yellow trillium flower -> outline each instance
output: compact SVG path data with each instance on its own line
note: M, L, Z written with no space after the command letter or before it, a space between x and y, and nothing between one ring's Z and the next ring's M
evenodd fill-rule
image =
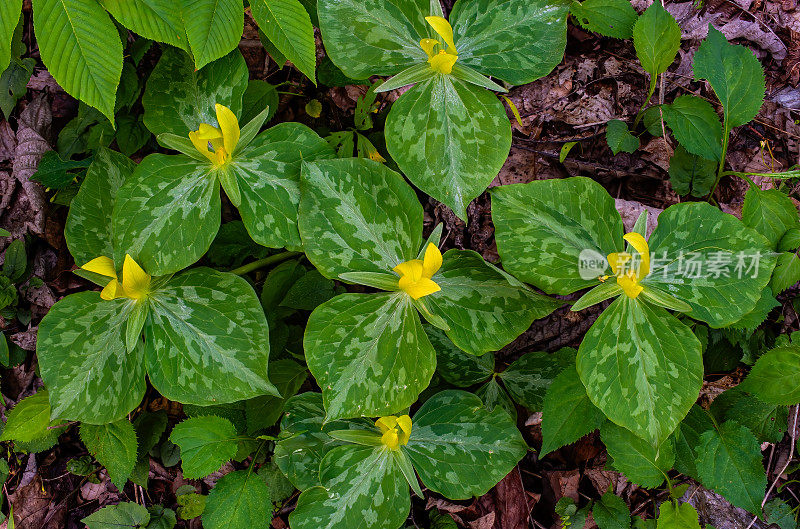
M375 425L383 432L381 442L390 449L396 449L401 445L405 445L408 443L412 429L412 420L407 414L399 417L391 416L383 417L375 421Z
M415 300L441 290L440 286L432 280L433 275L442 267L442 255L438 248L433 244L429 243L426 249L423 260L415 259L401 263L392 269L400 276L398 283L399 288L405 292Z
M629 298L634 299L643 291L643 287L638 283L650 273L650 256L649 247L644 237L638 233L633 232L627 234L623 237L638 253L640 258L638 264L638 268L633 268L633 256L625 252L612 253L608 255L607 260L613 272L617 277L617 282L624 292Z
M205 123L200 125L198 130L189 133L189 138L200 153L207 157L215 167L223 166L229 162L240 138L240 129L238 120L233 112L228 108L217 103L215 107L219 128ZM209 142L213 150L209 150Z
M428 56L428 61L432 68L439 73L444 74L451 74L454 65L458 58L458 53L454 43L453 29L449 22L445 19L439 16L429 16L425 19L432 27L437 34L442 38L447 46L446 50L441 48L438 52L434 49L442 44L436 39L425 38L420 41L421 48L425 51Z
M149 292L151 282L151 278L134 260L130 255L126 254L123 265L122 280L118 280L113 260L103 256L93 259L79 268L113 279L101 290L101 299L108 300L124 297L134 300L140 300L146 297Z

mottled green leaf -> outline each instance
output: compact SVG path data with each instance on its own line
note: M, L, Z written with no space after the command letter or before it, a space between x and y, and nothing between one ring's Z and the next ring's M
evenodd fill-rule
M266 529L270 526L272 505L269 501L269 490L264 480L250 469L232 472L223 476L209 494L202 516L203 528L208 529L230 529L235 528Z
M217 126L215 104L220 104L230 108L238 117L242 108L242 98L248 85L248 68L241 53L237 50L197 71L189 54L177 49L167 47L163 50L161 58L149 77L142 101L144 108L144 122L148 129L157 136L163 133L171 133L181 137L188 137L189 132L198 129L201 122Z
M132 304L130 300L120 299L110 301L102 300L97 292L82 292L67 296L52 307L39 325L37 348L37 357L42 378L50 393L52 416L94 424L104 424L122 418L140 403L145 391L143 352L138 348L130 353L126 353L125 336L125 324Z
M450 15L459 56L458 63L471 67L485 75L491 75L514 85L527 84L550 73L562 60L566 44L566 21L569 3L540 0L507 0L503 2L495 2L491 0L472 0L456 2Z
M286 247L297 251L302 247L297 225L297 213L300 200L300 172L302 163L334 157L334 153L327 142L306 126L298 123L282 123L260 134L245 148L235 155L231 168L237 179L242 199L239 209L243 222L254 241L268 247Z
M104 507L91 515L81 520L90 529L122 529L129 528L133 529L146 528L150 519L150 515L147 508L133 502L127 502Z
M427 56L418 43L421 39L431 36L431 30L424 17L430 15L429 0L401 0L394 2L386 2L382 0L318 0L319 23L328 56L347 76L356 79L365 79L372 75L393 75L413 64L427 61Z
M117 21L137 34L143 37L175 46L188 51L189 47L181 11L173 0L100 0L101 4L112 14ZM165 48L163 53L169 53Z
M695 80L704 79L708 81L723 106L726 132L733 128L747 123L756 116L763 103L765 91L765 78L761 65L751 50L745 47L730 44L722 33L709 24L708 37L702 42L695 55L693 66Z
M766 240L755 231L746 227L737 218L703 202L677 204L666 209L658 218L658 225L650 237L651 273L640 283L646 287L651 284L692 306L691 317L708 323L713 327L722 327L737 321L754 308L767 284L776 259L768 250Z
M243 9L240 0L182 0L182 17L184 21L187 36L194 58L195 66L199 69L227 54L236 48L242 36L244 21Z
M430 489L452 499L466 499L484 494L511 471L527 451L527 446L512 420L507 413L499 409L489 412L475 395L459 390L448 390L439 393L426 401L413 417L413 427L410 440L403 449L411 459L423 483Z
M754 513L759 513L767 484L759 443L749 429L736 423L728 421L717 427L701 434L696 463L700 480L702 484L720 494L734 505Z
M435 369L435 354L408 296L400 292L377 294L343 294L319 306L310 317L304 337L304 347L309 368L322 390L328 420L364 416L381 416L397 412L411 405L428 385Z
M275 387L268 381L269 332L264 312L251 286L239 276L206 268L196 268L176 276L150 296L150 317L145 325L145 351L150 381L165 397L184 403L203 405L226 403L266 394L277 394Z
M566 368L574 364L575 360L575 350L568 348L563 348L554 353L536 352L527 353L515 361L499 375L512 398L518 403L532 411L542 411L546 391L551 385L554 379Z
M605 416L590 400L574 366L566 369L555 378L545 394L541 427L543 439L541 449L539 453L541 457L561 447L576 441L585 435L599 428L605 422Z
M23 0L9 0L0 4L0 71L5 70L9 66L12 56L12 39L21 16Z
M597 284L597 277L607 270L606 255L623 249L623 227L613 199L599 184L587 178L576 178L543 180L529 183L500 186L492 189L492 212L498 249L504 268L516 277L549 293L568 294ZM580 262L584 256L603 261L596 275L584 279L580 273Z
M389 153L409 180L423 191L452 209L459 218L466 219L466 206L485 190L498 173L509 153L511 142L511 128L503 106L493 94L483 89L449 76L440 75L412 87L394 104L387 118L385 134Z
M709 193L716 180L718 165L716 161L706 159L688 152L683 146L679 144L670 158L668 171L670 176L670 182L674 191L680 195L690 194L695 197L703 197Z
M636 52L642 66L651 76L651 93L657 76L666 71L674 61L680 47L681 29L670 13L666 11L660 2L655 2L640 16L633 29L633 39Z
M793 346L783 346L774 348L760 357L741 386L742 390L752 393L765 402L783 405L792 405L800 402L800 349Z
M630 529L631 523L631 514L624 500L610 491L603 494L599 501L595 502L592 512L593 518L599 529Z
M589 31L593 31L605 36L621 39L628 39L633 37L633 27L638 19L638 15L628 0L586 0L582 2L573 1L570 5L570 12L582 27Z
M210 165L182 155L171 156L160 154L152 154L144 159L119 190L113 212L114 261L122 264L125 254L129 254L152 276L166 275L183 269L197 261L209 248L219 228L221 211L221 203L218 179L209 171Z
M601 438L613 460L613 467L626 475L627 479L646 488L655 488L660 486L664 481L675 460L675 452L672 439L668 439L656 447L649 442L637 436L629 430L608 421L600 428Z
M593 403L605 413L608 418L654 444L658 444L670 434L687 413L697 398L702 384L703 367L700 343L689 328L666 310L623 295L604 311L587 333L580 346L577 358L577 369Z
M487 380L494 373L495 359L493 353L487 353L479 356L467 353L456 346L447 336L444 331L431 325L426 325L425 330L436 353L437 359L437 371L447 382L460 387L467 387Z
M422 242L421 238L423 210L413 190L397 173L376 162L362 159L338 159L304 164L302 169L299 226L306 254L315 267L328 278L335 278L340 274L353 271L377 272L396 277L391 271L397 264L415 258Z
M287 59L291 61L295 66L300 71L316 84L315 70L316 64L316 49L313 26L304 6L297 0L253 0L250 4L253 17L263 33Z
M232 423L226 419L214 415L189 418L176 425L170 436L170 440L181 448L181 468L186 479L199 479L217 471L225 463L233 458L237 451L237 432Z
M80 428L80 438L98 462L105 467L113 484L121 491L128 480L132 472L137 459L137 440L135 430L126 417L115 422L103 425L94 425L83 423Z
M640 140L630 132L626 123L617 119L607 122L606 135L606 139L607 143L615 156L620 152L633 153L640 147Z
M664 501L659 508L659 515L657 523L657 529L700 529L697 513L693 506L688 503L675 504L671 501Z
M800 228L800 219L797 209L791 199L784 193L776 189L763 190L756 186L750 186L746 194L742 210L742 222L747 226L754 229L768 240L771 249L776 250L779 243L788 230Z
M504 411L516 422L517 414L516 406L506 390L500 385L495 377L493 377L475 391L475 395L479 397L487 410L491 411L498 407Z
M248 400L245 404L245 410L248 433L252 434L261 429L273 426L282 415L286 401L297 393L301 386L308 376L308 370L294 360L282 359L269 363L270 379L280 393L281 397L267 395Z
M696 96L690 95L678 96L671 104L661 106L665 121L672 131L677 141L690 153L706 159L719 161L722 154L722 125L716 112L709 102Z

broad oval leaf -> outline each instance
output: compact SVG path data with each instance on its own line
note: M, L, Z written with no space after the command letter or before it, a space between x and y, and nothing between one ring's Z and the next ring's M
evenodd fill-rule
M762 401L774 404L789 405L797 404L800 400L800 349L793 346L775 347L760 357L741 386L742 390L752 393Z
M181 468L185 479L199 479L219 470L222 465L233 458L236 454L238 447L236 430L231 422L224 418L211 415L189 418L176 425L170 436L170 440L181 448Z
M436 365L435 353L423 329L418 316L408 296L403 293L382 293L378 294L342 294L321 305L312 313L305 331L303 343L309 368L322 390L328 420L364 416L384 416L403 410L415 402L422 391L428 386Z
M196 268L176 276L149 296L150 316L144 325L146 362L151 383L166 397L184 403L202 405L228 403L265 394L278 394L266 375L269 352L269 332L264 312L251 286L239 276L206 268Z
M268 529L272 515L269 489L264 479L250 469L232 472L221 477L209 494L201 519L205 529L229 529L233 528Z
M130 300L120 299L110 301L102 300L97 292L82 292L67 296L54 305L40 323L37 344L37 357L42 378L49 391L53 417L93 424L105 424L121 418L131 411L141 402L145 389L143 353L139 347L128 354L125 343L125 325L132 305Z
M678 141L688 152L706 159L719 161L722 154L722 125L716 112L709 102L693 95L678 96L671 104L662 105L663 117Z
M96 1L74 0L33 0L34 26L41 57L51 75L67 92L103 113L113 125L117 87L120 81L123 63L122 46L119 35L109 16Z
M485 190L499 172L509 154L511 143L511 128L504 108L495 95L483 89L450 76L438 75L432 79L415 85L394 103L387 118L385 134L389 153L409 180L423 191L451 208L459 218L466 219L466 206Z
M152 154L143 160L118 192L113 212L112 230L114 237L114 259L116 263L122 263L126 254L130 254L150 275L157 276L171 274L183 269L197 261L209 248L219 228L221 211L220 185L209 164L197 161L183 155Z
M189 51L189 47L184 26L181 10L176 8L175 0L100 0L101 4L124 26L143 37L168 44ZM163 53L168 53L165 48Z
M607 270L606 255L623 250L623 225L612 198L599 184L587 178L576 177L561 180L555 179L496 187L492 191L492 217L495 225L498 250L505 269L516 277L549 293L566 295L597 284L597 277ZM583 257L594 259L601 263L595 276L582 277L580 265Z
M244 23L244 14L241 0L182 0L180 7L185 26L188 41L193 55L196 68L199 69L227 54L236 48L242 36Z
M455 4L450 16L458 52L458 63L471 67L485 75L491 75L514 85L527 84L550 73L562 60L566 44L568 3L543 0L508 0L501 2L490 0L461 0Z
M427 56L419 44L420 40L430 36L430 28L423 17L430 15L429 0L402 0L391 2L380 0L319 0L317 4L320 26L326 51L333 63L352 79L365 79L372 75L393 75L414 64L427 61Z
M450 499L467 499L484 494L511 471L527 452L527 446L514 422L505 411L496 408L491 412L485 409L479 398L468 392L457 390L446 390L429 398L413 416L413 427L409 443L402 449L407 453L422 481L428 488Z
M676 505L669 501L664 501L659 507L659 515L657 525L657 529L700 529L698 514L694 507L688 503L683 503Z
M264 246L276 248L285 247L295 251L302 248L297 220L300 197L300 173L302 163L334 157L334 152L327 142L318 136L314 131L299 123L282 123L261 133L243 150L237 154L231 168L237 179L242 201L238 209L249 234L254 241Z
M110 478L119 491L122 491L132 472L137 459L137 438L133 426L127 418L123 418L114 422L102 425L81 424L80 431L80 437L87 449L108 472Z
M630 39L633 35L633 28L639 16L628 0L585 0L581 2L574 1L569 5L570 12L582 27L589 31L593 31L605 36L622 39Z
M651 92L655 85L655 80L658 75L665 72L674 61L680 47L681 33L680 27L670 13L666 11L660 2L655 2L640 16L633 29L633 39L636 52L642 66L651 76Z
M750 186L746 194L742 210L742 222L747 226L754 229L768 240L771 249L777 249L779 243L788 230L800 228L800 219L797 208L789 197L784 193L777 189L762 190L756 186Z
M601 315L586 334L580 346L577 358L577 369L592 401L612 421L657 445L672 432L686 415L698 396L702 384L703 370L701 344L688 327L666 310L623 295L618 298Z
M328 278L335 278L340 274L353 271L374 272L389 274L397 264L416 258L422 241L422 224L423 210L413 190L399 174L376 162L362 159L321 160L303 165L301 176L301 199L299 209L299 230L308 259Z
M767 241L732 215L723 212L707 203L695 202L672 205L659 215L657 227L650 236L651 273L641 281L642 286L653 285L692 306L691 317L708 323L713 327L722 327L738 321L755 307L775 265L776 257L767 247Z
M43 437L48 433L48 429L51 425L51 411L48 390L42 389L35 394L21 399L7 414L7 420L4 426L0 440L4 441L31 442Z
M639 148L640 144L639 138L633 135L628 128L626 123L618 119L614 119L607 122L606 133L606 141L615 156L620 152L633 153Z
M190 55L181 50L165 47L158 63L150 75L142 100L145 126L156 136L165 133L169 133L188 138L188 133L198 129L201 123L218 126L214 104L220 104L230 108L235 115L239 116L242 108L242 99L248 85L249 74L245 60L239 51L235 50L201 69L196 69Z
M688 152L680 143L675 149L669 161L669 168L670 182L674 191L680 195L690 194L695 197L702 197L707 195L716 180L718 169L718 162L706 159Z
M150 519L150 514L146 508L134 502L127 502L114 505L109 505L104 507L87 517L81 520L90 529L126 529L124 528L136 529L148 526Z
M316 65L316 47L313 28L309 15L302 3L297 0L253 0L250 4L253 17L263 33L276 48L316 85L315 69Z
M629 430L608 421L600 429L601 439L606 446L609 455L613 460L613 467L624 474L628 480L647 488L657 488L667 479L667 474L674 464L675 454L673 440L669 438L655 446L648 441L639 437Z
M124 155L101 147L97 152L78 193L71 202L64 233L68 247L76 263L80 266L99 256L113 257L112 214L117 192L136 167L135 163Z

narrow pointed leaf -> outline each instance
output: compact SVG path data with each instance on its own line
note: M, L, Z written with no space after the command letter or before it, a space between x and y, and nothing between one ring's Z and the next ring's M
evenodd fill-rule
M250 5L253 17L263 33L278 50L315 84L316 50L314 31L309 15L303 5L297 0L253 0Z
M143 37L175 46L188 51L189 46L180 9L175 9L175 3L171 0L100 0L101 4L110 12L119 23Z
M222 57L236 48L242 35L244 20L244 14L240 0L184 0L181 7L188 40L197 69L201 69L209 63Z
M10 64L12 53L12 39L21 15L23 0L9 0L0 4L0 71L5 70Z

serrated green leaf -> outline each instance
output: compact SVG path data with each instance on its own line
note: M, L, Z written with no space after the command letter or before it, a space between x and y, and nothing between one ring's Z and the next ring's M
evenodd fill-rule
M773 269L776 258L767 248L765 239L755 231L746 227L734 216L723 212L707 203L695 202L677 204L666 209L658 218L658 225L648 240L652 257L651 273L640 282L645 288L651 284L692 306L691 317L708 323L713 327L721 327L736 322L755 307Z
M466 499L484 494L512 470L527 452L527 446L512 420L507 413L499 409L489 412L475 395L459 390L448 390L439 393L427 400L413 416L413 428L409 442L403 449L411 459L423 483L430 489L452 499Z
M319 306L312 314L307 325L303 343L309 368L323 392L327 420L364 416L381 416L397 412L411 405L428 385L435 369L435 354L408 296L401 292L376 294L343 294Z
M112 423L101 425L81 424L80 431L81 439L89 451L101 465L105 467L113 484L121 491L131 474L137 459L137 440L135 431L132 424L125 418Z
M263 33L275 46L278 50L315 84L316 50L314 32L309 15L303 5L297 0L253 0L250 5L253 17Z
M767 484L759 443L749 429L736 423L728 421L718 427L701 434L696 463L700 480L702 484L720 494L734 505L754 513L760 512L761 504Z
M67 92L89 105L98 109L113 123L116 94L121 75L123 62L122 45L116 28L108 15L97 2L81 0L33 0L34 26L41 57L51 75Z
M574 178L536 181L528 184L515 184L496 187L492 191L492 212L498 249L504 268L516 277L551 294L568 294L597 284L596 276L585 279L581 277L579 264L584 250L603 262L603 269L598 271L597 277L607 270L606 254L623 250L623 230L622 221L609 194L597 183L587 178Z
M800 350L793 346L775 347L760 357L741 386L742 390L752 393L765 402L783 405L792 405L800 402Z
M256 529L268 529L272 517L269 490L262 478L248 469L227 474L220 479L209 494L202 516L203 528L208 529L228 529L236 527Z
M89 529L121 529L128 528L135 529L146 528L150 519L150 514L146 508L134 502L128 502L115 505L111 505L104 507L91 515L81 520L81 522L87 525Z
M762 291L762 295L753 310L744 315L740 320L733 324L728 328L737 329L741 329L752 332L765 321L767 317L773 309L781 305L775 298L772 291L769 287L765 287Z
M467 353L456 346L447 336L444 331L431 325L426 325L425 330L437 355L437 372L448 382L459 387L467 387L487 380L494 373L495 359L493 353L487 353L479 356Z
M173 510L165 508L161 505L154 505L148 508L148 511L150 515L150 520L146 528L147 529L172 529L176 526L177 522L176 514Z
M51 424L51 412L48 391L43 389L35 394L20 400L8 414L7 419L0 437L0 441L12 440L22 442L31 442L48 435L48 428Z
M145 325L145 353L150 382L165 396L183 403L202 405L228 403L265 394L278 394L267 375L267 363L269 355L269 332L263 310L251 286L239 276L206 268L195 268L174 277L160 289L152 293L149 299L151 307L150 316Z
M593 518L599 529L630 529L631 523L631 514L624 500L610 491L603 494L599 501L594 504L592 511Z
M740 395L729 409L724 412L724 421L732 420L746 427L755 435L759 442L765 442L776 443L782 440L787 430L789 409L786 405L774 404L764 402L760 399L740 391ZM738 389L742 385L735 387Z
M585 435L599 428L605 422L605 416L590 400L574 366L566 369L555 378L545 394L541 427L543 439L540 453L541 457L561 447L576 441Z
M239 0L183 0L181 8L188 41L198 70L234 50L237 46L242 36L244 21L243 7Z
M164 410L160 410L156 412L145 412L138 415L133 421L134 428L137 434L138 450L138 458L144 458L157 445L163 434L166 430L168 417Z
M184 520L189 520L198 517L204 512L208 497L207 495L203 495L191 492L191 493L182 494L178 493L176 498L178 503L177 513L180 518ZM195 488L190 485L188 485L192 490Z
M167 0L100 0L100 2L122 25L143 37L175 46L188 51L189 45L180 9L176 9L175 1Z
M633 37L633 28L638 19L638 15L628 0L586 0L582 2L573 1L570 5L570 12L582 27L589 31L593 31L605 36L621 39L628 39Z
M189 418L176 425L170 436L170 440L180 447L182 464L181 468L186 479L200 479L218 470L225 463L231 460L237 452L237 431L228 419L213 416L208 416Z
M506 369L498 375L514 400L531 411L542 411L546 391L550 386L557 375L575 362L575 350L570 348L559 349L556 353L535 352L527 353L515 361Z
M696 466L697 452L700 442L700 437L702 433L714 428L714 424L709 413L704 410L698 405L694 404L674 434L676 457L674 465L676 470L693 478L698 480L698 475Z
M22 6L22 0L10 0L0 4L0 71L4 70L9 66L12 56L12 39L21 16Z
M613 460L614 468L625 474L628 480L647 488L655 488L660 486L667 477L667 472L671 469L675 459L675 452L672 439L668 439L656 447L649 442L637 436L629 430L608 421L600 428L601 438Z
M795 284L800 280L800 259L796 253L792 252L784 252L779 254L775 268L771 279L769 285L773 293L778 294L784 291Z
M693 95L678 96L671 104L661 106L665 122L669 126L678 142L690 153L706 159L719 161L722 154L722 126L719 117L709 102Z
M633 28L633 39L636 52L642 66L651 76L650 91L652 93L657 76L665 72L674 61L680 47L681 31L679 26L671 14L664 9L660 2L655 2L640 16Z
M793 510L789 505L779 498L775 498L764 505L764 514L768 523L777 525L779 529L797 529L797 521Z
M675 504L671 501L664 501L659 508L659 515L657 523L657 529L700 529L698 518L698 514L692 505L688 503Z
M339 274L352 271L390 273L397 264L416 258L421 244L423 210L413 190L399 174L376 162L362 159L321 160L303 165L301 179L301 198L299 210L299 228L307 257L323 275L335 279Z
M266 483L270 491L270 501L274 504L278 504L290 498L295 490L294 485L285 477L281 471L273 461L268 465L262 467L259 471L259 475Z
M197 261L209 248L219 228L221 211L220 185L218 179L209 174L209 165L182 155L171 156L160 154L152 154L144 159L118 191L112 217L112 231L114 239L114 259L116 263L122 263L126 254L130 254L150 275L157 276L171 274L183 269ZM184 228L191 225L191 231Z
M696 197L703 197L709 193L716 180L718 163L690 153L679 143L670 159L668 170L672 187L680 196L690 194Z
M412 183L431 196L451 208L459 218L466 219L466 209L469 203L486 189L499 172L509 153L511 142L511 128L501 102L490 92L450 76L439 75L429 80L415 85L394 103L387 118L385 134L389 153Z
M614 155L621 152L634 153L639 147L640 143L639 139L630 132L626 123L620 120L614 119L607 122L606 135L606 140Z
M52 307L39 325L37 348L37 354L41 376L49 390L53 416L69 420L78 420L93 424L104 424L122 418L141 402L145 389L143 352L139 349L126 354L125 325L131 302L125 299L109 301L101 299L98 292L82 292L67 296Z
M771 249L777 249L779 243L788 230L800 228L800 219L797 209L791 199L784 193L776 189L763 190L755 186L750 186L746 194L742 210L742 221L745 225L754 229L768 240Z
M726 130L742 125L755 118L763 103L765 91L765 79L763 69L752 51L745 47L730 44L722 33L709 24L708 37L702 42L695 55L693 66L695 80L704 79L708 81L723 106Z
M577 358L577 369L592 401L607 417L655 445L660 444L675 428L688 412L698 396L702 384L703 368L700 343L688 327L665 310L623 295L611 304L591 327L580 346Z
M240 115L242 107L242 98L248 86L248 71L246 63L240 52L235 50L201 69L196 69L191 57L183 51L167 47L163 51L160 60L150 75L142 100L144 108L144 123L155 136L165 133L171 133L181 137L187 137L189 132L198 129L201 123L218 126L214 104L220 104L230 108L235 115ZM195 13L192 18L196 19L201 16Z
M498 407L507 413L513 420L517 421L517 409L513 401L506 390L500 385L495 377L493 377L475 391L475 395L479 397L487 410L491 411Z
M287 400L296 394L308 375L308 370L303 366L292 360L284 359L271 362L269 367L270 379L283 397L268 396L262 396L246 401L245 410L248 433L252 434L259 430L273 426L283 413L284 407Z

